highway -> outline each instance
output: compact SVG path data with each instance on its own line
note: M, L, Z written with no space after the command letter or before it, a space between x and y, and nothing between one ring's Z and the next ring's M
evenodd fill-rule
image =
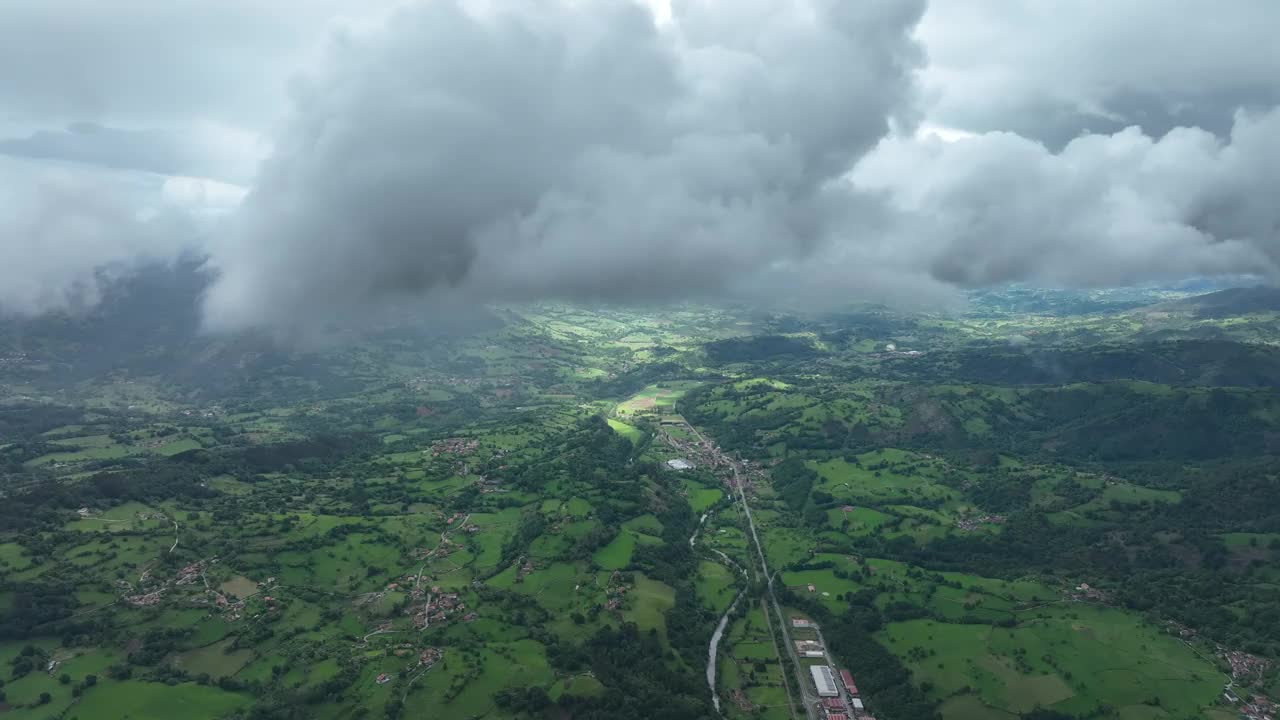
M774 576L770 573L744 489L743 473L737 460L730 458L730 462L738 495L760 563L761 576L765 578L770 604L773 608L785 650L791 659L802 696L801 702L809 720L823 720L824 715L819 708L820 701L812 684L809 674L800 660L790 633L789 623L777 599L774 587Z

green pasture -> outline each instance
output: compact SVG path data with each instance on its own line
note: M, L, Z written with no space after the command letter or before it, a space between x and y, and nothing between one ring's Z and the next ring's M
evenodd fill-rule
M684 483L688 494L687 499L692 510L696 513L701 513L713 506L724 497L724 491L719 488L709 488L702 484L692 480L686 479Z
M633 444L637 444L644 440L646 434L638 428L615 419L609 419L607 422L614 431L631 441Z
M736 571L719 563L704 560L699 562L697 574L695 578L695 589L699 598L704 604L717 612L723 612L729 605L738 592L738 586L740 579Z
M930 683L933 694L942 700L968 686L983 705L998 712L1023 713L1040 706L1076 715L1086 714L1105 704L1121 709L1138 707L1155 697L1174 717L1183 717L1213 703L1225 680L1218 670L1177 639L1123 612L1094 606L1076 604L1069 606L1049 606L1018 614L1018 626L1009 628L918 620L889 624L878 638L910 667L917 681ZM972 709L972 703L950 704L950 712L959 713Z
M102 682L85 693L84 698L75 711L80 720L172 720L176 718L195 720L216 720L250 704L249 696L224 691L216 687L187 683L172 685L131 680Z

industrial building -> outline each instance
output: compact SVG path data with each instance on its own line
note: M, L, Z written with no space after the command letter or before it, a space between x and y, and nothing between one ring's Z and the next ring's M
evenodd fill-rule
M819 697L839 697L839 691L836 685L836 681L832 670L829 666L823 665L816 665L809 668Z
M822 645L816 642L808 640L798 640L793 642L797 652L801 657L810 658L822 658L826 656Z
M694 464L685 459L678 458L676 459L668 460L666 464L672 469L678 471L691 470L695 468Z
M859 694L859 692L850 673L847 669L842 669L840 672L841 679L846 690L850 695L855 696Z

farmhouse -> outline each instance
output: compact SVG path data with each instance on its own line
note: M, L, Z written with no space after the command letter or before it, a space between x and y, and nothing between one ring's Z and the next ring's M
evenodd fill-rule
M810 628L815 626L808 618L794 617L791 621L792 626L795 628Z
M817 665L809 668L819 697L838 697L839 693L831 667L824 665Z

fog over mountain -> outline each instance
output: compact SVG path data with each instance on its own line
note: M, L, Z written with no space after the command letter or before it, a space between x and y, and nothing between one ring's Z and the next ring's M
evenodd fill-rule
M942 302L958 289L1013 282L1100 286L1209 275L1253 274L1274 282L1280 266L1280 111L1274 82L1280 55L1262 34L1280 24L1280 6L1259 0L1223 5L1194 0L1177 4L1044 2L1013 10L988 1L678 0L659 6L616 0L260 3L136 0L110 10L86 0L53 0L0 9L0 266L0 312L31 314L93 302L99 280L197 248L215 278L204 300L204 325L213 330L304 327L410 299L463 303L550 298L631 301L707 296Z

